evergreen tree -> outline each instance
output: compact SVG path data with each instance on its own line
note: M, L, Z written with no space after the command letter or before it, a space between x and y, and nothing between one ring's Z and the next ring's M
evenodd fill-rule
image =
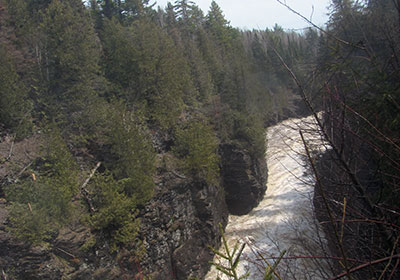
M21 81L17 73L13 62L5 48L0 44L0 125L3 125L7 128L13 129L19 139L24 136L28 132L30 125L30 115L31 105L28 98L27 90Z
M11 202L10 211L10 223L9 227L16 237L22 240L35 244L39 244L44 241L50 241L59 228L66 224L70 219L74 211L71 201L78 191L78 173L79 169L65 142L60 135L61 132L55 124L50 124L46 130L46 138L47 142L44 148L42 157L36 159L28 173L25 180L6 186L5 191L7 199Z
M0 3L0 85L0 126L10 129L17 134L19 140L29 132L31 124L31 117L32 103L28 96L27 81L22 78L21 75L26 75L27 69L27 58L26 49L20 52L15 45L16 41L15 39L16 33L15 29L9 23L9 19L7 8Z
M74 0L64 1L54 0L48 7L44 13L40 28L43 35L43 39L41 43L41 48L42 58L40 62L40 67L42 78L42 97L41 101L46 113L53 117L60 116L60 112L65 117L73 117L74 113L82 111L93 99L97 95L95 90L101 88L101 80L99 74L99 69L100 47L92 24L82 3L78 0Z
M222 28L227 28L229 25L229 23L225 18L221 9L218 4L214 1L212 1L211 4L210 9L207 15L207 26L218 34L219 33L224 33Z
M219 158L217 154L218 141L212 128L203 121L193 120L186 124L186 127L177 131L176 136L176 144L173 151L181 158L180 165L183 170L187 175L191 176L197 180L204 180L208 183L218 185L219 166L218 168Z
M115 94L122 97L131 104L140 104L146 106L148 118L164 127L171 127L176 121L183 107L183 97L190 88L190 79L185 72L184 62L177 52L173 42L168 35L147 18L142 18L126 28L114 21L107 22L103 36L103 42L105 53L105 70L107 78L117 87Z
M177 17L182 20L182 21L187 22L191 16L192 10L195 4L193 1L187 0L176 0L175 3L174 8L176 12Z

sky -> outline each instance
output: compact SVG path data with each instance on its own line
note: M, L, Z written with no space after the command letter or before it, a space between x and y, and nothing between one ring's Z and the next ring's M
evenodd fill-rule
M281 5L275 0L216 0L217 4L221 7L227 19L233 27L237 27L243 29L261 29L272 28L276 23L286 29L301 29L309 26L309 24L299 17L291 12L285 7ZM319 26L323 26L328 19L327 13L330 0L286 0L286 3L295 10L299 12L309 19L312 15L312 21ZM206 14L209 9L212 0L193 0L203 11ZM167 2L175 3L175 0L152 0L150 3L158 2L155 7L160 6L164 8Z

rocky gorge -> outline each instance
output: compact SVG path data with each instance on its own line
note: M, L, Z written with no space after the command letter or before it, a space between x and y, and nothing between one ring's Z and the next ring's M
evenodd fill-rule
M191 277L203 278L209 269L213 255L208 246L218 247L220 243L219 225L226 226L229 212L235 214L248 212L261 200L266 188L266 170L264 158L253 158L246 150L231 144L220 145L221 165L221 186L211 185L203 181L195 181L180 174L172 167L166 166L159 167L155 181L156 187L154 196L146 205L139 210L141 225L139 234L140 248L125 248L113 254L109 254L109 246L105 237L98 239L94 243L94 237L89 228L83 221L73 221L63 228L43 246L31 246L15 239L7 229L8 219L7 200L3 198L0 204L0 263L2 279L128 279L147 276L153 279L187 279ZM39 142L36 138L26 139L16 144L4 136L1 145L1 155L5 157L11 146L15 144L10 162L17 159L19 164L26 165L38 155L35 143ZM10 163L1 166L3 186L18 176L8 168ZM167 153L165 149L166 145L160 145L159 155Z

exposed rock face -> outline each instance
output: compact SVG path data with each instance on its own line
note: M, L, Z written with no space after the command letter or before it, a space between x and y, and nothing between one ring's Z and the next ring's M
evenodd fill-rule
M121 252L117 260L115 255L109 254L106 244L100 245L86 252L81 249L82 245L90 239L89 229L81 226L63 229L48 248L32 247L14 240L6 230L4 225L8 215L4 204L0 204L0 274L4 270L6 276L18 279L60 279L65 276L71 279L125 279L130 279L138 275L149 275L157 280L168 279L186 279L190 276L202 278L209 269L209 262L213 257L208 246L219 247L220 243L219 224L226 225L228 214L222 189L199 182L195 183L191 181L177 178L171 178L175 175L170 175L163 191L158 192L155 196L142 210L140 215L142 222L140 237L143 241L144 253L139 262L132 254Z
M141 275L149 276L156 280L171 279L187 279L191 277L203 278L209 269L209 262L214 257L208 246L220 247L219 223L226 227L228 216L228 206L232 214L245 214L257 205L265 191L266 171L264 159L252 159L247 152L233 145L221 145L223 187L211 185L185 177L176 173L173 167L164 169L160 168L156 180L155 196L140 210L141 228L139 237L142 241L143 253L137 258L131 252L138 248L124 249L114 254L110 254L106 239L101 236L96 245L83 250L93 237L89 228L76 220L61 230L46 247L32 247L15 240L6 229L8 213L5 200L0 200L0 275L9 279L132 279ZM161 145L158 151L162 154L167 148ZM162 144L167 140L161 140Z
M118 266L113 257L108 252L107 248L99 248L95 250L85 251L81 249L82 245L90 238L90 232L88 228L78 224L63 228L51 243L44 245L34 247L16 240L6 229L8 213L5 204L0 203L0 279L27 279L38 280L47 279L51 280L60 279L121 279L123 272Z
M213 255L207 246L218 247L220 242L219 222L225 227L228 215L221 187L211 186L201 182L194 182L179 178L170 173L166 175L161 184L164 190L156 195L143 211L142 224L142 237L146 251L145 256L141 264L145 271L151 273L153 279L186 279L190 276L202 278L209 269L208 261L212 260Z
M266 163L264 158L254 158L247 152L232 144L226 144L221 146L223 184L226 194L226 202L230 213L236 215L244 215L251 211L261 200L266 190L266 186L267 170Z

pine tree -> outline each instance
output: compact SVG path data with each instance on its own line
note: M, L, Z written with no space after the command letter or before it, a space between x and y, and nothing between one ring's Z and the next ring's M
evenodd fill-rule
M40 28L43 38L41 42L41 52L43 57L40 64L42 79L43 90L42 101L46 111L52 116L56 116L60 112L66 116L71 116L76 112L83 110L96 94L95 89L100 87L99 69L100 47L92 24L83 4L78 0L72 0L66 1L54 0L44 12Z
M24 137L28 131L29 133L30 121L31 105L28 98L27 90L16 72L14 64L9 54L5 48L0 45L0 126L2 125L16 132L18 138Z
M26 77L25 80L20 75L26 75L28 66L29 56L25 48L17 49L16 43L16 29L9 25L10 19L8 14L7 7L0 3L0 91L0 126L13 130L17 135L18 139L22 138L29 132L31 125L31 117L32 103L29 98Z
M125 27L115 21L107 21L102 38L105 54L105 75L114 86L114 95L124 98L131 106L135 104L141 106L145 106L149 120L167 128L173 126L183 107L183 98L191 88L190 79L185 71L184 61L177 51L174 43L169 36L148 18L144 17Z

